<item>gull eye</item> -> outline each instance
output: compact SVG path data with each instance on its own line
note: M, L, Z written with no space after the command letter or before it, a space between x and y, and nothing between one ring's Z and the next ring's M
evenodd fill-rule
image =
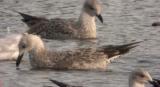
M143 74L139 74L140 77L143 78L146 76Z
M93 7L89 5L89 7L88 5L89 9L94 10L96 9L94 8Z
M23 49L27 47L26 46L25 44L21 44L20 47L21 48Z
M95 10L96 9L92 6L88 4L85 4L85 6L91 10Z

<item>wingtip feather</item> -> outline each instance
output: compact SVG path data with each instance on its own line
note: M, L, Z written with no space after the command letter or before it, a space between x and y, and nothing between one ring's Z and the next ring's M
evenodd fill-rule
M49 79L50 81L60 87L67 87L69 85L67 84L62 82L56 81L58 80Z

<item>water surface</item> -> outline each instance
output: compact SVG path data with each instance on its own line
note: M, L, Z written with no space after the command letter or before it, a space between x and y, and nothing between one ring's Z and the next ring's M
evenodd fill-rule
M102 24L97 20L98 27L97 31L98 35L98 46L112 44L122 44L127 43L133 41L138 41L145 40L145 42L141 43L140 46L134 49L128 54L123 56L119 59L117 59L114 63L110 64L108 71L104 72L74 71L62 71L40 70L30 70L31 68L28 62L27 55L25 58L26 61L22 62L21 66L21 70L16 70L15 62L0 62L0 83L2 83L4 87L35 87L52 86L57 87L50 82L49 82L48 78L51 78L68 83L78 85L83 85L86 87L128 87L128 78L129 72L137 68L143 68L149 71L153 77L160 78L159 74L160 72L160 38L160 27L151 27L152 22L156 21L160 21L160 0L102 0L103 6L103 10L102 14L104 18L104 24ZM0 36L2 37L8 35L17 33L21 33L27 30L27 26L20 21L21 16L14 12L14 10L38 16L49 18L60 17L65 18L78 17L81 9L81 5L84 0L0 0ZM45 40L46 44L51 49L55 49L55 47L64 48L73 48L77 46L81 45L81 43L74 41L61 41ZM9 28L11 32L7 32L7 28Z

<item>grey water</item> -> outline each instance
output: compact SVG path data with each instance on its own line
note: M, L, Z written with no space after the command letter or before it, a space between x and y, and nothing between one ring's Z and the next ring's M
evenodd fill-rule
M97 32L98 36L97 43L98 46L104 45L115 44L124 44L133 41L145 41L140 43L138 47L134 49L129 53L116 60L108 66L108 70L103 72L93 71L65 71L43 70L31 70L28 59L25 57L26 61L21 63L21 70L16 70L15 61L0 62L0 84L3 87L41 87L50 86L57 87L47 79L50 78L65 82L70 84L77 85L82 85L86 87L128 87L128 76L131 71L137 68L143 68L150 72L152 76L156 78L160 78L160 27L151 27L152 22L156 21L160 21L160 0L100 0L103 4L103 10L102 14L104 19L104 24L101 24L97 19ZM1 37L12 34L25 32L29 28L20 20L21 16L15 12L15 10L33 15L49 18L59 17L64 18L76 18L79 16L83 1L84 0L0 0L0 37ZM47 40L45 42L50 49L54 49L55 47L70 48L77 46L77 42L67 41L63 41ZM7 32L7 28L11 29L10 30L9 34ZM150 87L149 83L147 86Z

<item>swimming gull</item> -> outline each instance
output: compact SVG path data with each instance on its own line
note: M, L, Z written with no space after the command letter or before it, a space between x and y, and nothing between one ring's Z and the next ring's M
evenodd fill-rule
M56 50L49 51L46 49L42 40L39 36L31 34L24 33L18 45L19 49L19 55L17 59L16 64L17 68L18 68L24 53L24 52L28 52L31 65L34 68L46 68L59 69L63 70L64 69L68 69L87 70L95 70L93 69L102 70L106 70L107 65L108 65L113 58L115 59L115 55L117 57L123 54L125 54L129 52L129 50L137 46L138 43L141 43L139 42L133 42L128 44L120 45L113 45L98 47L97 48L95 47L77 48L73 50L61 51L54 51Z
M74 20L76 19L70 18L72 19L67 19L57 18L49 19L33 16L19 12L18 13L23 17L22 21L28 25L29 29L27 32L31 34L35 34L39 35L43 38L52 39L95 39L96 37L96 24L95 20L96 16L103 24L103 19L101 15L101 11L102 9L101 4L99 0L86 0L84 3L82 10L79 17L77 21Z
M133 71L132 71L129 77L129 87L145 87L145 83L150 82L152 82L153 81L151 75L148 73L150 72L148 72L143 69L137 69Z

